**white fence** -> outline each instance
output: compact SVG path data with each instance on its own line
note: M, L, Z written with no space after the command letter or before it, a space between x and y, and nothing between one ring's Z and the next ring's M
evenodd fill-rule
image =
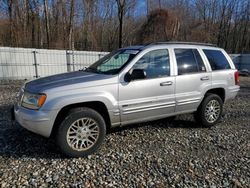
M73 71L81 69L90 65L109 52L76 51L58 50L34 49L26 48L20 48L0 47L0 79L28 79L42 77L54 74ZM250 70L250 54L232 54L230 55L234 62L236 66L239 70L246 69Z
M42 77L49 75L78 70L90 65L95 62L108 52L101 52L79 51L53 50L40 49L20 48L0 47L0 79L29 79L33 78Z

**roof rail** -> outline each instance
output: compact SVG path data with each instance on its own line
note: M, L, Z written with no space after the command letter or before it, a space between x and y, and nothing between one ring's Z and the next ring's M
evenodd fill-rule
M150 45L159 44L179 44L194 45L198 45L209 46L218 47L214 44L208 43L192 42L188 42L174 41L168 41L166 42L155 42L147 44L146 45L146 46Z

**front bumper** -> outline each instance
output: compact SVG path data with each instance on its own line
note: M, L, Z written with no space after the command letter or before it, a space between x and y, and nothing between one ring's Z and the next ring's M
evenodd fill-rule
M56 115L56 111L48 111L36 110L32 110L21 107L17 105L15 105L14 108L14 117L17 122L23 127L28 130L37 134L41 135L45 137L49 137L52 131L52 130Z

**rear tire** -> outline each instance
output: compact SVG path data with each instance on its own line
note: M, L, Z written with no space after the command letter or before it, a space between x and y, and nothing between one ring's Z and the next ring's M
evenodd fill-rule
M84 108L76 108L71 110L68 115L63 121L57 131L56 140L57 144L62 152L66 155L70 157L85 157L97 151L103 142L106 134L106 127L105 122L103 118L99 113L92 109L83 107Z
M220 120L223 109L223 102L221 98L218 95L214 94L208 93L200 105L197 110L194 114L194 118L197 122L202 124L202 126L206 127L210 127L214 125Z

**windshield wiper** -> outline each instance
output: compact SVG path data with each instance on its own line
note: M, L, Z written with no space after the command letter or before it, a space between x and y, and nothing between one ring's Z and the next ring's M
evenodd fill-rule
M84 70L84 71L88 72L99 73L101 72L95 68L91 67L89 67Z

